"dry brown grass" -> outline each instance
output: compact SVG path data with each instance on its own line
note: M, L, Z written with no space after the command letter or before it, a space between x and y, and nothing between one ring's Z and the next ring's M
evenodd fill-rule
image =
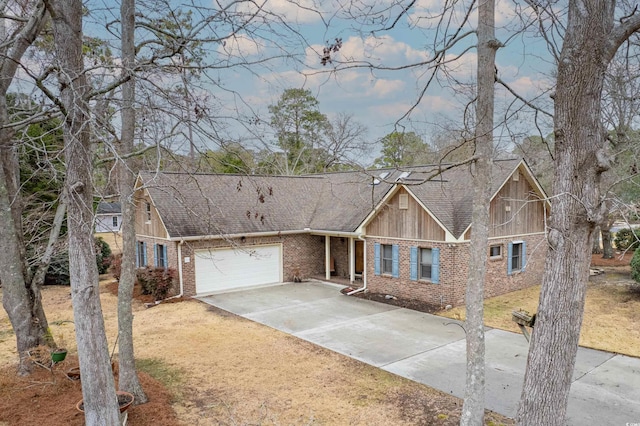
M186 301L181 303L163 304L147 309L139 302L134 303L136 357L143 361L144 369L164 382L174 396L172 405L181 423L187 425L242 424L270 425L281 424L368 425L458 425L461 403L459 399L324 349L277 331L195 301ZM46 287L42 293L54 337L63 333L71 354L76 353L69 287ZM110 348L116 336L116 299L103 284L101 296ZM0 366L15 363L15 341L11 332L0 337ZM492 414L486 418L489 424L513 424L508 419ZM0 322L3 331L8 324L6 313L1 311ZM40 426L48 425L45 412Z
M587 289L587 297L580 339L581 346L640 357L640 286L631 279L628 267L605 267L605 274L592 277ZM539 298L540 286L536 286L489 299L485 303L485 324L491 327L520 333L519 327L511 320L511 311L522 309L531 313L536 312ZM451 318L464 319L465 313L464 307L459 307L437 314Z
M113 254L118 254L122 252L122 237L120 233L110 232L103 232L99 233L94 233L95 237L101 237L104 241L108 243Z

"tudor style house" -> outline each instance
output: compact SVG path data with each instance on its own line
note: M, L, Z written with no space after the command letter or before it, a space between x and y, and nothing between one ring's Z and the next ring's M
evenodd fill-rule
M449 169L441 165L367 171L340 172L305 176L265 176L217 174L141 173L137 180L136 207L137 260L139 266L171 267L178 271L179 286L174 293L189 296L209 294L320 276L330 279L332 275L348 278L355 285L376 292L417 299L441 306L463 304L469 257L469 238L473 231L471 216L473 166L467 165ZM494 189L490 209L490 241L485 295L493 296L540 283L546 251L545 222L549 209L544 192L523 160L499 160L494 163L492 179Z

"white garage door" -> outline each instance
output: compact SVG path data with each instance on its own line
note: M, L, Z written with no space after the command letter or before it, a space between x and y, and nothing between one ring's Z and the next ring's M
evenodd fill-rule
M200 294L225 291L266 284L282 282L282 264L281 245L269 245L245 248L241 250L225 249L216 249L195 251L196 292Z

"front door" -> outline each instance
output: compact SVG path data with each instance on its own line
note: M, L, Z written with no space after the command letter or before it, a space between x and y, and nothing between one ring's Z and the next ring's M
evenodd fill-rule
M355 274L362 274L364 269L364 241L356 240L355 243Z

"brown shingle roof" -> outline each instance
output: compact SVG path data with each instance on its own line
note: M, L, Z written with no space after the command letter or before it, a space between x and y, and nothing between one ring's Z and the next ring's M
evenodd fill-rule
M446 170L438 177L418 185L407 187L451 233L457 238L466 230L471 223L473 192L473 169L470 165L466 165ZM499 160L494 162L492 181L492 194L496 193L519 164L521 160ZM417 178L423 174L424 167L419 172L411 174L410 178Z
M363 221L394 185L402 171L411 171L410 175L403 182L408 188L455 237L459 236L471 222L472 172L468 165L449 170L427 182L423 179L432 176L436 166L421 166L394 170L354 171L305 176L254 176L221 174L141 173L140 177L148 191L171 237L186 237L303 230L307 228L335 232L354 232ZM493 182L495 193L520 162L519 160L495 161ZM384 179L375 179L385 172L390 172Z

